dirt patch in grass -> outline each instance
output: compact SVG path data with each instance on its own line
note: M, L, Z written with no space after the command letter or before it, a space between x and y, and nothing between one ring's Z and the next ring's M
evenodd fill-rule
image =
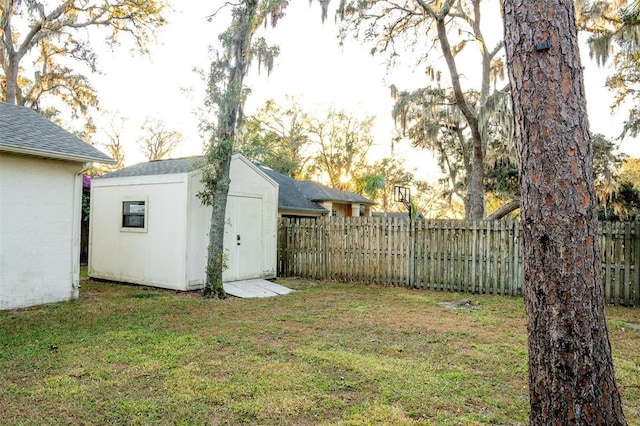
M85 280L80 299L74 302L10 312L0 312L0 368L4 372L0 387L0 407L4 424L211 424L354 425L377 424L412 425L517 425L526 423L528 409L526 336L523 301L517 298L450 294L398 288L296 280L278 281L298 292L276 298L209 300L201 298L198 292L186 293ZM640 424L637 402L640 398L640 331L631 325L640 323L640 309L610 308L607 313L617 373L629 424ZM474 309L450 309L441 304L467 298Z

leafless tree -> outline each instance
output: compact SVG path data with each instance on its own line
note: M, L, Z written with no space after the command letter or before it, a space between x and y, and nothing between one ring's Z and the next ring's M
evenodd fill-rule
M144 134L138 143L142 152L149 161L160 160L170 154L182 141L182 134L176 131L166 129L165 125L162 121L157 119L147 118L141 127Z

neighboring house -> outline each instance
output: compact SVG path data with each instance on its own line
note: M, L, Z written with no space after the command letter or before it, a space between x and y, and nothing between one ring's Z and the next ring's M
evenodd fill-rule
M356 193L342 190L337 190L315 182L309 181L296 181L296 185L305 197L330 211L332 216L338 216L342 217L349 216L372 216L371 207L377 203Z
M82 173L89 168L92 162L115 163L111 158L32 110L24 107L0 103L0 310L12 309L71 300L79 295L79 258L82 181Z
M203 164L202 156L140 163L93 179L91 191L91 215L89 245L89 277L105 279L178 290L200 289L204 286L211 213L211 207L204 207L197 195L203 188L200 168ZM274 278L276 274L278 185L261 170L240 154L234 154L231 161L229 194L227 202L224 245L227 256L227 268L223 273L223 281L228 282L256 278Z
M371 216L371 208L375 202L360 195L349 191L336 190L312 181L299 181L264 166L258 166L266 174L279 184L279 198L278 207L280 217L317 217L326 215L337 216Z
M260 169L279 185L278 206L278 213L279 217L285 217L289 218L300 217L319 217L329 215L330 211L305 197L296 184L296 180L285 175L263 166L258 166Z

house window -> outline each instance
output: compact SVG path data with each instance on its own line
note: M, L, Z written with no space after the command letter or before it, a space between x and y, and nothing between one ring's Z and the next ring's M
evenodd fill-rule
M146 224L146 201L123 201L122 228L127 228L144 229Z

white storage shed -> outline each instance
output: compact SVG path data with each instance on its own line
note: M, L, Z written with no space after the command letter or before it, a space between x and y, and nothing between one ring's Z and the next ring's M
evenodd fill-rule
M144 162L97 178L92 181L89 247L89 277L178 290L194 290L204 286L211 208L202 205L197 195L202 189L200 166L204 160L200 157ZM262 278L276 278L276 268L278 185L241 154L233 154L230 172L231 183L227 202L224 244L228 266L223 275L224 282Z

